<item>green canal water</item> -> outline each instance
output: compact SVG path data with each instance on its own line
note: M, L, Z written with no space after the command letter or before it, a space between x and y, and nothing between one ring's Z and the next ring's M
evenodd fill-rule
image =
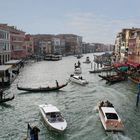
M136 100L137 86L129 81L126 81L112 85L108 85L102 80L98 76L98 74L91 74L88 72L91 68L91 64L83 64L88 55L92 61L93 59L93 54L85 54L80 60L82 67L82 76L89 81L89 84L85 86L81 86L73 83L70 83L65 87L59 91L51 92L47 93L44 92L36 93L21 91L17 90L16 85L27 86L32 87L44 85L55 85L56 78L60 84L65 83L69 78L70 74L72 74L74 70L74 64L79 60L73 56L65 57L60 61L42 61L28 64L23 68L18 76L9 89L8 88L5 92L15 95L15 99L0 106L0 140L23 140L27 133L27 123L29 122L34 125L37 125L41 131L40 130L39 136L39 140L140 140L140 106L136 109ZM114 105L125 126L125 130L124 133L111 134L107 136L104 130L100 121L96 107L97 103L102 100L107 100L111 101ZM38 105L45 103L50 103L58 107L67 121L68 126L65 132L61 134L55 133L48 130L45 126L40 113Z

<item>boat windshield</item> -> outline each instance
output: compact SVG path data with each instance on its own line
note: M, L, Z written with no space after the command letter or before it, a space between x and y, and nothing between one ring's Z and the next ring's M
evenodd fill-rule
M60 122L64 122L64 120L61 114L62 113L57 112L53 112L51 113L47 113L46 116L47 117L49 122L52 123Z
M105 113L107 118L107 119L111 119L118 120L118 118L117 114L113 113Z

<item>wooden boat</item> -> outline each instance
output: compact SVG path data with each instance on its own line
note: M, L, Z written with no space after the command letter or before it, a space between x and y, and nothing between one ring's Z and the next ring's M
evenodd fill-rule
M113 84L114 83L126 80L126 77L121 75L107 75L105 76L101 75L97 75L108 82L107 83Z
M40 131L40 129L36 126L31 126L28 122L27 131L27 137L23 140L40 140L38 138L38 134Z
M99 73L103 72L99 69L95 70L89 70L89 73Z
M140 83L140 78L138 77L133 78L135 77L128 77L128 79L136 84Z
M66 86L67 86L68 82L66 84L58 85L59 86L49 87L50 86L46 87L39 87L35 88L25 87L19 87L17 84L17 89L20 90L28 91L35 92L42 92L53 91L58 90Z
M112 76L108 78L107 83L113 84L118 82L126 80L125 76L117 75L116 76Z
M8 102L9 101L13 100L15 96L14 95L11 97L7 97L9 98L2 97L4 98L0 99L0 103Z
M52 130L59 131L57 132L62 132L66 129L67 125L67 122L66 121L60 112L60 111L57 107L50 104L41 104L43 105L39 105L39 108L41 113L46 125Z
M99 103L98 106L99 116L103 126L106 132L107 131L122 131L124 130L124 126L121 119L120 118L115 109L113 105L113 104L108 101L103 101Z
M107 80L108 82L108 79L112 76L112 77L117 75L100 75L101 74L97 75L103 79L103 80Z

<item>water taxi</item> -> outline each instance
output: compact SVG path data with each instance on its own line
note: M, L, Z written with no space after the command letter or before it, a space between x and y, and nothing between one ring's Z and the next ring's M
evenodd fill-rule
M65 120L60 112L60 111L57 107L52 105L53 104L41 104L43 105L39 105L39 108L41 113L46 125L52 130L54 130L58 132L62 132L66 129L67 125L67 124L66 120Z
M124 126L122 122L122 121L114 108L113 104L108 101L103 101L101 102L100 102L98 106L99 116L103 126L106 132L107 131L122 131L124 130Z
M78 84L83 85L88 84L88 81L84 79L83 78L82 76L78 75L72 75L74 74L70 75L70 81L74 82Z

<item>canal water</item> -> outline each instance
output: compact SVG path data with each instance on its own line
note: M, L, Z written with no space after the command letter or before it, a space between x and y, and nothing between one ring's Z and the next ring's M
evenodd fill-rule
M129 81L126 81L112 85L107 85L104 80L101 80L98 74L90 74L89 71L92 65L83 63L88 55L92 61L93 59L93 54L87 54L79 60L81 63L82 69L82 76L89 81L89 84L85 86L81 86L73 83L70 83L65 87L59 91L51 92L47 93L43 92L37 93L28 92L17 90L16 86L18 84L22 86L35 87L48 85L51 86L56 85L55 80L62 84L68 81L70 74L72 74L74 70L74 65L78 60L76 57L72 56L65 57L60 61L43 61L32 63L28 63L22 70L16 79L12 84L10 88L5 91L6 92L15 95L15 99L0 106L0 140L23 140L27 133L27 123L30 122L30 123L38 126L40 130L39 136L39 140L140 140L140 106L136 109L136 100L137 86ZM125 127L124 133L119 133L106 135L99 118L96 108L97 103L102 100L107 100L111 101L114 105L117 111L124 123ZM54 105L58 107L67 121L68 126L65 132L61 134L49 131L45 126L40 113L38 105L45 103L49 103Z

